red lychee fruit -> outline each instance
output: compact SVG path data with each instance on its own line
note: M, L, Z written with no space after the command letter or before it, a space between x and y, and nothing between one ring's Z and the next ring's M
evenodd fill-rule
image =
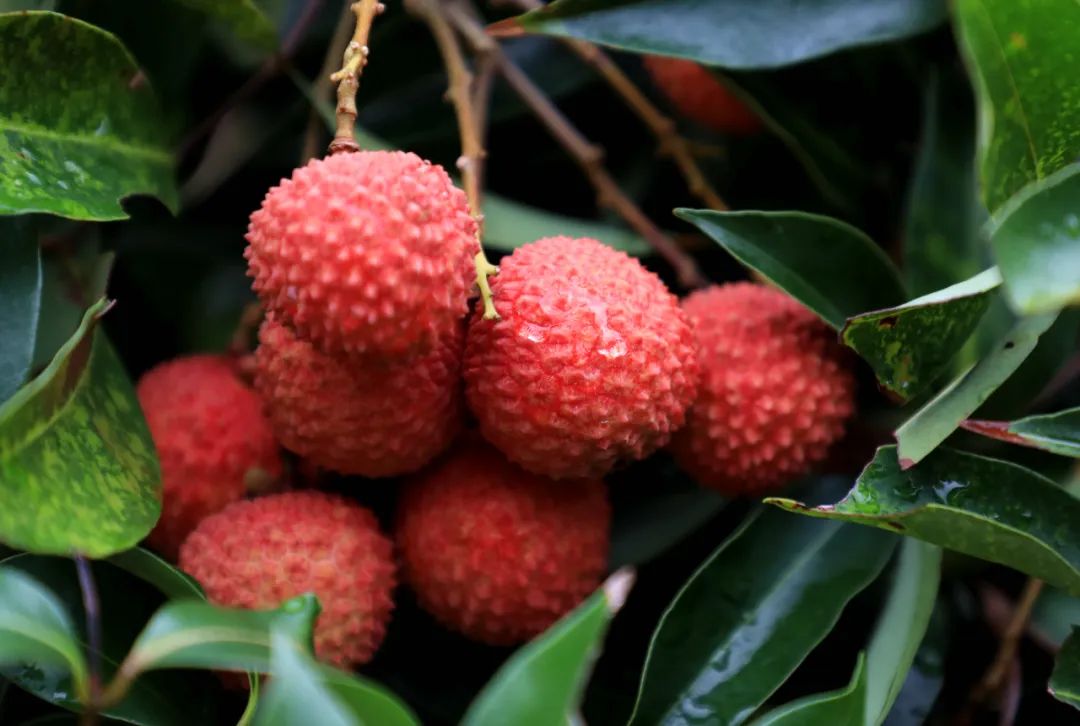
M461 425L464 409L460 372L464 334L461 320L433 345L433 349L405 364L385 366L335 357L320 352L269 315L261 326L255 357L255 388L262 397L274 431L283 445L315 465L340 473L376 477L394 476L419 469L448 446Z
M281 477L283 461L258 395L238 378L230 361L224 356L196 355L176 359L160 364L143 375L137 386L137 394L158 453L163 481L163 508L161 517L148 538L149 544L170 559L175 560L181 542L202 519L244 496L248 487L259 488Z
M431 349L437 339L449 337L469 308L467 301L474 284L474 255L478 252L477 229L464 196L441 167L405 152L366 151L339 154L310 162L268 192L261 207L251 215L246 253L254 288L268 310L323 352L354 357L405 358Z
M806 472L827 455L829 447L842 436L845 423L854 410L854 378L845 365L843 349L837 343L835 333L800 303L778 290L752 283L738 283L712 287L693 293L682 302L698 338L701 370L701 390L689 413L687 424L675 437L671 447L680 466L703 485L730 495L755 495L775 491Z
M373 513L343 498L313 491L294 491L238 502L201 522L180 549L180 567L200 583L212 603L224 606L257 609L277 607L287 599L306 592L315 592L323 608L314 630L315 653L320 660L346 669L369 662L382 641L393 608L392 593L396 580L391 541L381 533Z
M734 134L749 134L760 130L761 121L741 100L727 88L706 68L690 60L658 56L646 56L643 60L646 69L657 86L681 114L701 125L719 132Z
M605 570L609 543L610 511L604 483L597 479L554 482L521 470L484 442L473 441L408 482L399 505L396 533L404 580L412 587L421 606L446 626L475 640L499 646L520 643L542 632L596 589Z
M492 279L493 296L502 320L483 320L478 306L467 335L464 370L467 398L484 436L510 459L533 472L556 478L602 477L617 461L640 459L663 446L684 422L686 409L694 398L698 381L695 345L690 327L675 298L657 277L635 260L595 240L552 237L523 246L501 262L500 273Z

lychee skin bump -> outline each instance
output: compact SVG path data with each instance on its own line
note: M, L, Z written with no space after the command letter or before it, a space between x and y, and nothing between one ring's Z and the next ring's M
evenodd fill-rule
M193 355L164 362L144 374L137 385L137 394L158 453L163 478L163 508L161 517L148 538L149 545L171 560L175 560L181 542L202 519L244 496L248 485L259 485L278 479L283 474L280 452L258 395L238 378L230 361L223 356Z
M554 482L521 470L484 442L474 441L408 482L399 505L396 533L404 580L412 587L421 606L448 627L472 639L495 645L517 644L539 634L576 605L597 587L606 567L609 544L610 510L604 483L597 479Z
M750 282L711 287L691 294L682 302L698 338L702 385L697 400L691 408L686 426L675 436L671 447L679 465L701 484L729 495L757 495L773 492L807 472L827 455L829 447L842 436L845 423L854 411L854 379L844 364L844 353L831 330L804 306L780 291Z
M393 608L392 593L397 580L390 540L381 533L372 512L341 497L313 491L295 491L237 502L203 521L181 546L179 566L201 584L211 602L219 605L252 609L275 608L287 599L306 592L314 592L323 606L314 631L315 653L320 660L346 669L369 662L381 643Z
M695 343L686 318L661 280L635 260L594 240L553 236L521 247L500 263L500 273L491 282L501 321L482 320L479 307L473 316L467 337L464 369L467 399L485 437L509 458L526 469L553 478L601 477L620 461L642 459L665 444L684 421L687 408L695 396L698 380Z
M449 335L467 311L474 280L474 256L478 252L477 229L462 191L456 188L444 170L409 152L363 151L314 160L270 190L259 209L251 215L245 252L254 288L268 310L323 352L341 356L404 359L431 349L437 339Z
M320 467L341 473L375 477L395 476L421 468L449 445L462 423L464 408L460 375L464 334L461 320L445 337L436 340L430 351L404 364L383 366L324 355L271 316L267 317L259 331L259 345L255 353L255 388L264 401L274 431L282 445Z
M681 114L701 125L718 132L739 135L751 134L759 131L762 125L760 119L734 94L712 75L708 69L692 61L662 56L647 56L642 59L646 69L657 86Z

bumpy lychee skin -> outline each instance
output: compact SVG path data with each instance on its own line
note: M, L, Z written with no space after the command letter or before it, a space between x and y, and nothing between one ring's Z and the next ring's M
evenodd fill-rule
M473 258L477 251L476 224L470 215L464 194L456 188L444 170L411 153L376 151L339 154L310 162L269 191L260 208L251 216L245 253L254 287L268 310L323 352L353 357L406 358L431 348L437 338L448 336L466 313L474 279Z
M692 333L675 297L639 262L592 239L552 237L523 246L501 262L500 273L492 279L493 296L502 320L483 320L478 306L467 335L464 370L467 399L485 437L509 458L530 471L554 478L600 477L620 461L640 459L666 444L672 433L682 425L698 384L696 351Z
M369 662L382 641L393 608L392 593L397 580L391 541L382 534L372 512L343 498L313 491L294 491L238 502L203 521L181 546L179 565L202 585L210 601L218 605L255 609L278 607L282 601L306 592L315 592L323 608L313 631L317 658L345 669Z
M259 345L255 353L255 388L263 399L274 431L281 443L313 464L340 473L378 478L416 471L447 447L461 426L464 408L460 375L464 333L461 321L434 344L434 349L401 365L363 364L321 353L269 315L259 330Z
M829 447L842 436L845 423L854 410L854 380L844 363L844 355L832 332L814 314L783 292L749 282L710 287L692 294L682 302L698 337L702 381L698 399L691 408L686 425L675 437L671 447L678 463L702 485L733 495L757 495L775 491L806 472L827 455Z
M747 106L719 81L704 67L689 60L657 56L647 56L642 60L656 86L662 91L681 114L701 125L720 132L740 135L753 133L761 129L761 121Z
M159 521L149 536L149 544L174 561L181 542L202 519L244 496L247 486L258 487L282 476L282 463L278 446L257 394L238 378L229 360L223 356L197 355L167 361L148 371L138 382L137 393L160 459L163 482L163 511Z
M404 580L412 587L421 606L445 625L475 640L499 646L519 643L538 634L571 609L596 588L605 570L609 545L610 511L604 483L596 479L554 482L521 470L484 442L473 441L407 483L399 508L396 533Z

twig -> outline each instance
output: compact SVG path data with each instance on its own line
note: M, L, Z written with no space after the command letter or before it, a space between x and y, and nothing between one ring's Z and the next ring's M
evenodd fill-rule
M343 0L341 13L318 75L312 83L312 94L320 100L329 95L332 85L330 77L338 66L348 44L350 38L353 15L351 0ZM310 110L300 156L300 165L304 164L318 153L321 135L324 127L322 118L317 107L313 106Z
M329 146L328 154L359 151L360 147L355 138L355 122L357 114L356 99L360 77L368 60L369 50L367 43L374 18L385 9L378 0L359 0L350 6L356 17L356 25L351 39L345 48L342 67L330 76L330 81L338 83L335 136Z
M483 148L481 118L474 103L476 99L472 74L467 65L459 42L444 13L442 0L407 0L409 10L425 21L434 37L446 68L449 82L447 94L453 105L457 118L461 143L461 155L457 163L469 205L477 224L477 242L482 243L483 216L481 202L481 178L485 152ZM480 293L484 311L484 319L492 320L500 318L494 305L488 277L498 273L498 269L488 261L481 245L475 257L476 283ZM494 44L478 50L483 58ZM486 121L486 111L483 116Z
M98 704L101 691L101 660L102 638L100 602L96 586L88 560L79 553L73 557L82 594L88 642L89 688L89 702L83 705L83 710L80 720L81 726L92 726L98 722Z
M486 137L490 104L494 83L496 68L489 54L483 54L475 59L475 71L471 104L475 114L476 124L482 145L486 144ZM485 164L481 163L476 165L475 173L477 177L477 185L482 191L484 184Z
M587 41L563 38L564 44L595 69L608 84L620 95L631 109L646 125L658 141L660 152L671 157L683 176L691 193L698 197L710 208L716 210L727 210L728 205L708 182L696 161L686 140L678 133L676 124L653 103L606 53ZM502 0L523 10L531 10L543 7L541 0Z
M602 150L582 135L535 84L518 68L486 34L483 27L469 11L456 2L445 2L445 13L454 26L478 49L486 49L501 74L507 82L578 164L597 191L599 204L610 208L618 214L654 248L674 269L681 284L689 289L702 286L707 283L692 257L686 254L640 210L637 206L620 188L604 167Z
M1017 652L1020 641L1026 629L1032 610L1044 584L1041 580L1029 578L1024 587L1008 625L1002 635L998 650L992 663L971 693L970 700L971 704L985 704L999 692Z

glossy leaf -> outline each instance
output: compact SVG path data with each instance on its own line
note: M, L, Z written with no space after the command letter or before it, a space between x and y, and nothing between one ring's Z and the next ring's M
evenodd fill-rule
M505 724L567 724L579 720L578 709L594 662L598 656L610 621L623 605L633 583L633 570L626 568L616 572L589 598L535 639L521 648L504 664L473 701L461 722L463 726L501 726Z
M1058 655L1049 683L1048 691L1057 699L1080 710L1080 633L1075 626L1072 632L1065 641Z
M991 293L1000 285L1001 278L995 267L965 281L895 307L865 313L849 318L841 333L842 340L872 366L880 384L904 401L926 389L948 365L951 358L971 335L990 304Z
M847 318L866 311L889 307L903 301L906 296L897 270L877 245L857 229L832 218L800 212L720 212L705 210L676 209L675 215L695 225L747 267L759 273L805 305L838 331L842 329Z
M570 217L524 205L496 195L486 194L483 201L485 223L484 232L484 244L487 248L502 251L511 251L522 245L544 237L553 236L590 237L632 255L646 255L652 252L651 247L640 237L629 230L612 225Z
M536 32L581 39L639 53L670 55L693 59L706 64L743 69L775 67L797 63L846 48L895 40L928 30L945 19L945 5L939 0L880 0L871 4L853 0L823 0L810 5L792 0L558 0L547 7L495 26L501 33Z
M943 547L1014 568L1076 594L1080 593L1080 539L1076 535L1075 521L1080 521L1080 502L1049 480L1016 464L945 448L937 451L914 468L901 470L894 446L880 447L850 492L837 504L811 507L789 499L769 498L768 503L810 516L856 523L901 533Z
M813 695L800 699L775 710L755 722L753 726L818 726L824 724L831 726L863 726L864 712L867 706L867 681L865 653L860 653L850 682L845 688L829 693Z
M1080 164L1074 164L1049 177L1026 188L1001 209L991 235L991 243L1005 282L1005 289L1017 311L1028 314L1053 311L1065 305L1080 303L1080 180Z
M901 465L906 468L918 463L934 450L1006 380L1011 376L1037 345L1040 337L1055 321L1058 313L1050 313L1021 319L1005 338L970 369L956 378L917 411L895 431Z
M107 295L107 285L115 258L113 253L100 253L99 225L85 225L87 239L81 239L79 245L69 254L43 249L43 278L41 304L32 363L32 371L40 371L47 366L59 350L78 329L88 305Z
M1031 619L1031 627L1038 636L1041 642L1048 644L1052 648L1060 648L1070 633L1074 625L1080 625L1080 598L1070 596L1057 588L1044 587L1033 609Z
M173 177L173 158L168 148L158 101L130 54L113 36L79 20L48 12L0 14L0 68L17 68L19 73L8 73L0 85L0 209L0 214L44 212L81 220L114 220L128 217L119 201L132 194L147 194L159 197L170 209L176 210L178 197Z
M1080 407L1052 414L1038 415L1012 421L968 420L962 424L965 429L992 438L1012 443L1040 449L1065 456L1080 458Z
M0 289L3 295L0 311L0 340L3 344L0 354L0 404L7 400L25 381L31 366L41 300L42 274L40 251L36 238L28 220L16 218L0 219L0 278Z
M109 558L110 563L123 570L154 586L172 600L191 599L206 600L205 595L200 585L191 577L148 550L138 547L117 554Z
M924 637L918 647L914 660L893 706L885 720L885 726L923 726L927 721L943 686L946 651L948 647L948 609L943 600L939 600L933 611Z
M1076 44L1076 27L1080 19L1080 6L1073 0L958 0L953 4L957 35L974 78L980 118L978 154L984 199L992 214L1030 182L1046 177L1077 159L1080 154L1080 99L1077 95L1072 65Z
M86 311L79 329L54 358L50 366L0 408L0 490L5 501L18 501L19 507L0 507L0 539L14 547L42 554L83 553L91 557L104 557L134 546L154 525L160 513L160 474L155 451L132 386L106 337L95 334L96 322L108 306L104 299Z
M264 48L273 48L276 43L276 34L272 23L253 0L173 0L180 4L201 12L223 24L236 36Z
M741 723L747 720L834 626L847 602L879 574L895 545L895 538L885 535L865 536L865 531L851 526L807 526L807 522L775 511L758 511L718 548L684 586L663 615L651 642L631 724Z
M942 550L938 547L909 538L904 541L888 598L879 616L877 626L867 650L867 690L865 702L865 723L873 726L884 722L903 686L929 624L937 595L941 572Z

